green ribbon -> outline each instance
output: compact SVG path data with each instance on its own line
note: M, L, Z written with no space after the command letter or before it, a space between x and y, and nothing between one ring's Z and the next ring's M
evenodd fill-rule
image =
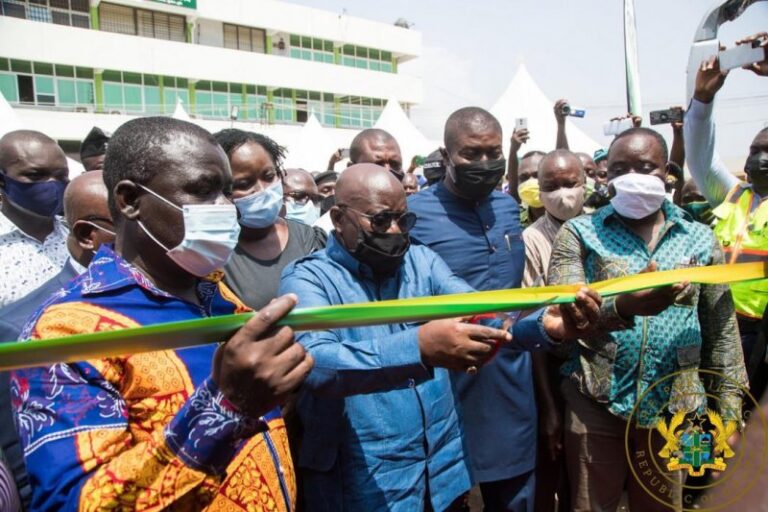
M295 309L277 324L298 330L319 330L390 323L422 322L435 319L471 316L480 314L534 309L549 304L560 304L574 302L577 291L584 285L561 285L555 286L424 297L334 306ZM114 331L106 331L18 343L12 342L0 344L0 371L63 362L69 362L147 352L183 348L227 340L253 316L252 312L151 325ZM665 286L684 281L701 284L724 284L768 278L768 263L757 262L680 269L639 274L592 283L588 285L605 297Z

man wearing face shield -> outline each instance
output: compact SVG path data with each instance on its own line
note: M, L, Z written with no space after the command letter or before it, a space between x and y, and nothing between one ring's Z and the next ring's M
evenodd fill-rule
M267 499L278 511L294 510L295 484L285 431L278 405L298 387L312 367L312 360L294 340L292 329L273 325L298 303L296 296L284 296L260 311L224 343L59 364L15 371L12 378L12 397L32 488L32 510L154 509L199 510L261 507ZM21 337L35 339L99 332L244 312L248 310L221 281L221 270L237 244L239 229L236 207L226 198L233 184L227 156L208 132L196 125L162 116L131 119L115 131L106 154L104 173L116 234L115 247L101 246L86 271L32 317ZM259 490L241 483L261 481Z
M714 101L717 93L725 83L728 73L721 71L717 57L702 62L696 78L694 94L685 116L684 130L685 136L685 150L691 175L702 193L713 209L712 213L716 219L714 226L715 235L722 245L728 262L764 261L768 255L768 240L763 234L768 223L768 203L765 199L768 195L768 127L759 131L750 144L748 157L744 167L749 183L741 182L729 172L715 151L715 125L713 119ZM768 281L762 280L757 282L738 283L731 286L739 322L739 328L745 357L750 360L760 327L760 321L768 304ZM763 33L741 40L739 44L749 44L757 40L767 53L765 61L751 65L749 69L759 76L768 77L768 33ZM757 356L762 360L765 350L763 346Z
M657 454L664 443L654 430L660 415L679 411L692 412L707 405L707 395L725 421L741 421L742 385L747 382L730 291L726 285L699 285L679 284L607 298L602 303L600 320L594 332L575 343L567 361L561 367L562 391L565 401L564 442L573 511L616 510L626 486L630 510L667 511L672 504L682 506L681 485L665 485L666 492L650 482L665 478L681 484L679 472L661 474L643 471L649 449ZM723 251L708 227L693 220L666 197L665 182L669 167L668 149L661 134L646 128L632 128L616 136L608 152L608 174L613 195L609 205L588 216L580 216L566 222L555 239L549 268L548 285L587 283L638 273L724 263ZM698 367L726 377L700 379ZM648 389L661 379L682 370L667 384Z
M67 230L61 219L64 191L68 182L68 167L64 153L55 141L40 132L23 130L6 133L0 140L0 307L10 304L24 297L60 272L68 258L67 245Z
M304 384L298 407L306 431L299 459L308 510L390 510L394 511L455 510L462 503L455 501L471 486L451 384L445 367L465 374L481 374L495 344L502 343L497 359L510 352L545 348L576 333L570 307L551 311L534 313L512 326L494 319L479 325L451 319L426 322L343 328L300 333L297 338L317 360L317 369ZM281 292L297 293L308 307L468 292L473 288L452 273L439 256L425 246L411 245L408 234L413 232L416 216L408 211L403 185L386 169L370 164L350 166L337 181L337 203L332 210L334 229L327 248L294 263L283 274ZM576 313L586 324L595 320L600 298L594 292L582 290Z
M494 190L507 169L502 149L502 131L499 123L491 114L481 108L469 107L454 112L445 123L443 155L447 172L444 181L411 197L407 206L419 216L411 238L437 252L452 271L479 291L520 288L525 262L518 203L511 196ZM506 351L472 375L459 371L451 372L453 388L460 405L462 425L465 433L465 448L476 482L480 483L484 503L489 510L532 510L533 499L537 413L534 395L530 353L522 351Z

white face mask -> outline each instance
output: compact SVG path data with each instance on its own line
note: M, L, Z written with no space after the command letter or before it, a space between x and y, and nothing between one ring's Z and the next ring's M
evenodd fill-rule
M235 205L240 214L240 223L244 226L257 229L272 226L277 220L281 208L283 204L283 188L281 179L277 179L276 182L264 189L251 195L234 200Z
M561 188L548 192L540 192L540 197L546 211L555 218L561 221L566 221L581 214L585 198L585 188L583 185L578 187L568 188Z
M138 224L151 239L161 247L167 251L167 255L179 266L191 274L200 277L204 277L216 270L223 268L230 258L238 241L240 230L235 206L231 204L215 205L184 205L180 207L146 187L139 185L146 191L182 212L184 221L184 238L178 246L169 249L152 234L148 230L140 220Z
M308 200L303 205L296 202L291 198L285 198L286 212L286 219L293 220L311 226L320 218L320 207L316 205L313 201Z
M615 196L609 201L619 215L631 219L641 219L649 216L659 210L666 197L666 192L664 182L656 176L647 174L629 173L613 179L610 183L615 190Z

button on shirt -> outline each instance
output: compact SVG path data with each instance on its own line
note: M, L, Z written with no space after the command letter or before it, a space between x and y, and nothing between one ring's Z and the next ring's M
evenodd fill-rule
M68 231L59 218L55 218L53 231L41 242L25 233L0 212L0 308L22 298L59 273L70 256L66 244Z
M381 510L404 511L424 510L423 502L427 486L433 510L443 510L471 485L447 370L427 367L422 363L418 341L418 324L406 323L299 332L296 337L314 358L315 366L305 383L299 402L299 411L305 430L298 466L308 470L303 475L310 510ZM368 267L358 262L334 237L329 237L327 248L292 264L284 270L280 294L295 293L300 297L300 307L312 307L474 291L468 284L454 275L438 255L426 247L412 245L396 275L382 280L375 279ZM514 325L512 348L524 348L519 343L547 344L535 314Z
M492 290L520 288L525 263L518 204L509 196L496 191L480 202L469 202L450 193L442 182L408 198L408 208L417 214L418 220L411 234L413 239L431 248L445 261L450 269L477 290ZM467 451L476 481L484 482L506 479L532 470L535 464L536 415L530 353L509 350L502 353L473 376L458 372L450 372L455 392L459 398Z

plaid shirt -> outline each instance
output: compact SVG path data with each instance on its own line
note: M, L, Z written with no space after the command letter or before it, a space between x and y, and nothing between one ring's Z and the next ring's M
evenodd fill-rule
M588 339L578 340L560 371L575 382L582 393L603 404L614 414L625 419L629 418L638 400L654 383L676 371L691 370L678 374L669 385L655 386L645 397L637 412L637 422L644 427L653 424L661 409L692 411L706 406L705 385L710 395L718 398L713 405L728 419L740 420L741 384L746 384L746 375L731 295L727 285L693 285L691 294L656 316L635 318L625 322L615 310L615 297L604 299L597 334ZM638 273L654 260L660 270L724 263L722 252L709 228L694 221L683 211L666 200L662 207L666 220L655 248L650 253L645 242L630 230L615 213L613 206L606 206L590 216L581 216L566 223L554 241L548 284L588 283ZM697 368L712 370L726 377L700 380Z

